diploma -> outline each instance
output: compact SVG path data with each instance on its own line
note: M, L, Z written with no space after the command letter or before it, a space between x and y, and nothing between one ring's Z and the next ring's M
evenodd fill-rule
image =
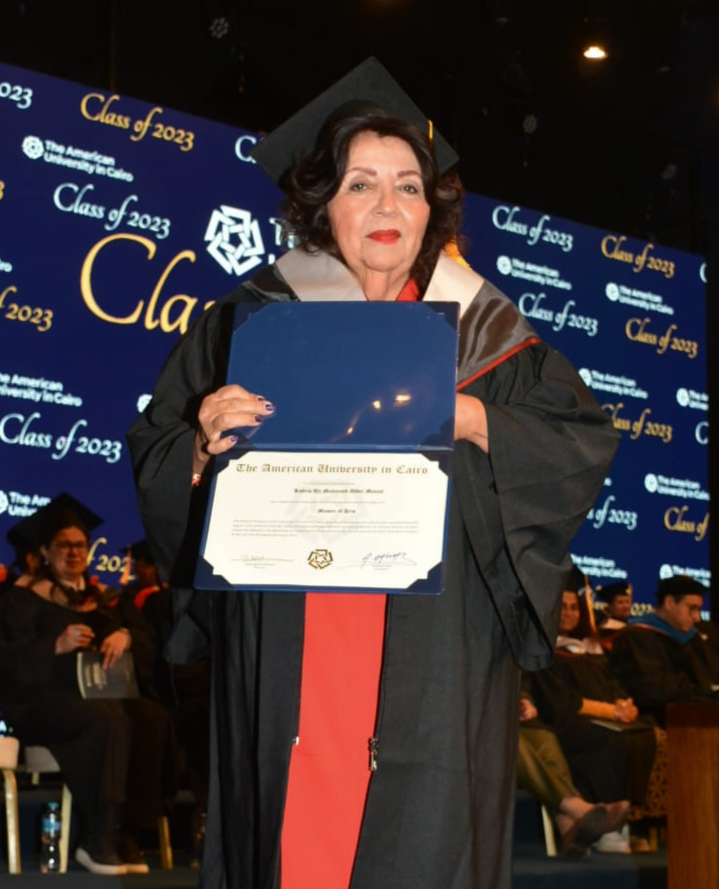
M195 581L199 589L244 589L264 591L330 591L440 594L442 587L454 421L458 306L453 303L303 303L238 304L226 380L262 394L276 404L276 412L258 427L236 430L239 442L235 449L216 459Z
M447 501L448 477L437 462L421 454L326 452L293 453L251 451L229 462L216 478L212 509L205 542L204 558L229 587L348 590L403 592L415 586L421 589L442 564Z

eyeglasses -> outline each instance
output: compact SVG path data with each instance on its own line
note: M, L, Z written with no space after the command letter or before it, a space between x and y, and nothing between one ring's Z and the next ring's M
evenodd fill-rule
M53 544L54 547L64 553L68 553L72 550L76 550L78 552L86 552L88 549L88 544L85 542L60 541Z

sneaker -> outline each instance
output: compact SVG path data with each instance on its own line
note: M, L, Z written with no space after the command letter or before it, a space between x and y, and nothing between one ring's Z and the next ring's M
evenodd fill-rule
M149 868L144 853L139 847L134 837L129 833L124 831L119 834L117 844L119 856L125 864L128 873L135 874L144 874L149 873Z
M81 865L94 874L103 875L121 875L129 873L126 865L116 853L108 851L101 852L93 849L91 853L87 848L80 846L75 853L75 860Z
M593 849L599 852L608 853L630 854L632 852L629 840L628 824L620 831L611 831L604 834L597 842L593 843Z

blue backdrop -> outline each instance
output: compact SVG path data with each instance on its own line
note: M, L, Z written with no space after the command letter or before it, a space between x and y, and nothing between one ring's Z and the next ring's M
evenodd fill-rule
M0 560L9 564L13 550L4 542L7 529L61 491L71 492L106 519L93 538L92 569L105 583L116 583L123 568L122 547L141 536L124 433L147 399L170 347L207 306L281 252L276 214L280 193L248 156L257 135L111 93L0 64ZM470 264L513 298L541 336L569 357L623 435L622 445L605 487L574 543L572 556L595 585L627 579L634 583L637 610L651 600L657 576L683 571L709 584L706 355L705 350L705 267L703 258L527 209L469 194L464 225Z

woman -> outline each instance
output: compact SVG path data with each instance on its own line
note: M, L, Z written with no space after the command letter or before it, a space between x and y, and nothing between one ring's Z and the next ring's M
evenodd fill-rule
M588 610L584 599L575 590L564 590L555 659L551 667L534 674L533 693L541 718L555 730L569 762L578 787L588 800L619 799L640 807L645 803L650 776L655 759L656 743L652 720L641 716L610 670L597 636L592 634ZM625 842L622 851L630 851Z
M141 686L144 666L152 659L150 640L139 617L102 604L108 589L91 583L87 571L90 527L99 524L99 519L67 495L62 495L28 519L23 531L36 537L44 564L32 578L8 592L0 604L0 681L3 708L24 744L47 746L58 761L81 820L76 860L95 874L147 873L148 867L132 836L132 829L156 826L164 798L159 783L165 782L173 750L171 721L163 709L147 697L130 700L83 699L79 691L77 675L77 653L94 648L101 652L103 669L111 669L125 653L132 653ZM117 836L121 823L125 829Z
M617 442L610 423L566 361L540 341L509 301L478 275L445 256L442 249L457 239L462 191L441 153L438 166L426 121L380 65L370 59L260 144L254 156L285 189L287 221L300 246L208 311L173 352L159 380L151 403L129 432L141 512L152 548L175 588L177 621L169 656L187 659L213 646L213 765L202 877L204 885L267 889L303 886L471 889L509 886L519 679L515 659L530 670L546 664L551 655L558 592L567 571L567 546L598 491ZM256 427L276 410L270 396L224 382L234 303L323 298L324 293L337 300L454 300L463 306L445 592L440 596L214 593L190 590L212 459L233 447L235 427Z
M555 732L539 720L539 714L529 694L529 683L523 680L520 704L520 722L517 779L518 787L532 793L546 807L556 826L561 838L560 854L567 859L584 858L590 847L606 835L615 833L624 825L629 809L629 802L625 800L606 803L589 803L575 787L569 766Z

